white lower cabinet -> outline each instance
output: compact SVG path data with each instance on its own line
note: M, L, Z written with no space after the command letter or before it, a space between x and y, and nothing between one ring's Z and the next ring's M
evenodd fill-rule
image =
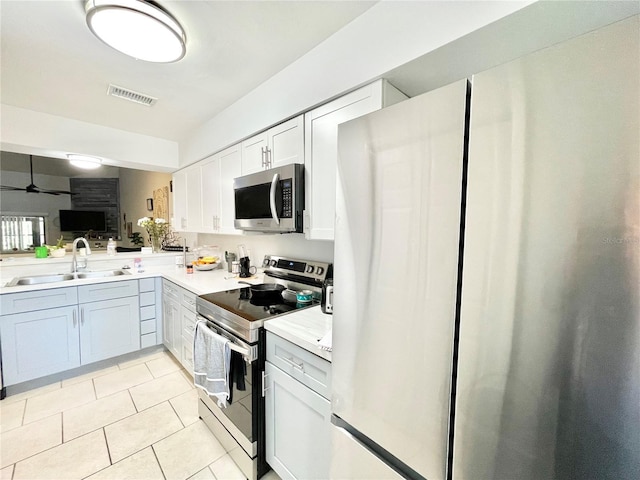
M80 366L79 322L77 305L6 315L1 318L0 334L2 354L3 386L11 385L56 373Z
M266 387L265 392L266 424L266 461L282 479L329 479L331 446L330 401L316 391L315 382L306 382L305 378L315 378L330 379L330 363L269 332L267 336L267 360L265 368ZM282 365L286 372L279 368L277 364ZM323 386L317 389L323 391Z
M167 280L163 280L163 343L189 373L193 373L192 353L193 349L193 336L196 320L195 294Z
M0 300L3 314L0 318L0 344L2 355L3 385L8 386L42 377L140 349L140 317L137 279L121 281L3 295Z
M181 308L179 296L179 287L171 282L163 279L163 301L163 342L166 348L172 353L174 357L180 361L181 357L181 347L180 324Z
M135 351L140 349L139 300L137 296L129 297L80 304L80 349L82 364L91 363Z
M140 331L140 347L141 349L164 343L162 341L162 326L160 320L162 316L161 309L162 299L162 280L159 278L145 278L139 280Z

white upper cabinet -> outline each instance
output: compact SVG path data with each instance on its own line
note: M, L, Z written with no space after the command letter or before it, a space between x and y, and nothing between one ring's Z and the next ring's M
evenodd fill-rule
M202 213L202 181L201 170L198 164L186 168L186 219L187 231L197 232L202 231L203 218Z
M266 150L268 146L267 136L267 132L262 133L254 136L242 142L241 146L242 150L241 170L241 174L244 175L257 172L266 168Z
M202 195L203 187L202 182L201 165L199 163L185 168L173 174L173 195L174 211L172 228L177 231L183 231L198 232L203 231L203 214Z
M235 209L233 183L234 178L240 176L241 168L241 145L237 144L204 160L201 164L203 225L202 232L231 234L240 232L234 229Z
M266 169L294 163L304 164L304 116L300 115L252 137L242 142L242 163L241 174L246 175Z
M202 181L202 189L201 193L202 197L202 232L215 232L219 222L220 198L219 192L220 186L220 164L218 155L213 155L201 163L200 170Z
M307 239L334 240L335 207L338 128L339 124L372 112L406 99L406 96L386 81L381 79L313 110L305 114L305 206L304 231Z
M235 204L233 185L234 178L285 165L296 163L305 165L305 205L304 232L307 239L334 240L334 230L338 125L408 98L387 82L381 79L308 112L288 120L173 174L173 189L174 207L173 228L177 231L232 234L241 234L234 228Z
M185 231L187 228L187 187L186 170L181 170L174 173L172 177L173 203L173 211L172 228L176 231Z
M239 234L240 232L234 228L235 211L235 196L233 186L233 180L241 175L241 145L237 144L229 148L218 154L220 166L220 185L219 222L219 233L230 234Z

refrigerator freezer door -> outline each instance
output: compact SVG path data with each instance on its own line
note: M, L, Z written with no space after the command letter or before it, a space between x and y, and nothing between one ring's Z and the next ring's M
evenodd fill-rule
M461 81L339 126L339 147L335 255L332 378L332 409L337 416L424 477L431 479L445 478L446 469L453 336L455 317L467 86L467 81Z
M331 474L330 478L335 479L364 480L399 480L404 478L371 453L361 444L342 428L332 426L332 434L331 438L332 446L332 455Z
M453 479L640 479L640 157L639 153L640 23L637 16L476 75L473 80L458 379L454 441Z

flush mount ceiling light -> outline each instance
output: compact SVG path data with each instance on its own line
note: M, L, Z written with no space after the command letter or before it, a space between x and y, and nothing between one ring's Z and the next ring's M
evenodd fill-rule
M88 169L95 169L100 167L102 161L100 158L83 155L73 154L68 154L67 156L71 164L79 168Z
M166 11L154 2L143 0L87 0L85 4L86 21L91 31L102 41L113 48L134 58L151 62L164 63L174 62L181 59L186 53L186 39L184 31L178 22Z

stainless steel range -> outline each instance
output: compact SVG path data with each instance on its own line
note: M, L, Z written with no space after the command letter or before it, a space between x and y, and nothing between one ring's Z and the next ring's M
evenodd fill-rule
M199 389L199 414L249 480L256 480L269 470L265 457L265 418L264 387L265 339L264 322L272 318L319 304L324 280L332 277L332 265L327 263L291 259L267 254L263 261L265 284L278 284L285 287L284 291L263 292L249 286L198 296L195 302L199 320L206 320L209 328L230 340L233 354L243 357L240 364L232 362L236 369L231 384L232 397L227 408L218 407L217 399L210 398L204 391ZM309 303L297 303L297 293L303 290L311 290L313 298Z

